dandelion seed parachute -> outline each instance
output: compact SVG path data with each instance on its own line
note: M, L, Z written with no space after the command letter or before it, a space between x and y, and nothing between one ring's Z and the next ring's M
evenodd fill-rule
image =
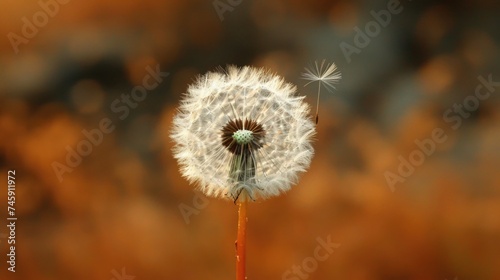
M341 77L341 73L337 71L337 66L333 63L330 64L328 63L325 64L325 59L319 65L317 61L315 61L315 67L305 68L305 73L302 73L302 78L309 81L303 86L306 86L313 82L318 82L318 91L316 109L316 124L318 124L319 116L319 105L321 86L323 83L329 92L335 89L335 85Z
M306 72L302 73L302 78L309 81L305 86L309 85L311 83L315 82L319 82L320 84L324 84L327 90L331 91L335 89L335 85L341 78L341 73L337 71L337 67L334 63L328 64L330 63L325 63L325 60L323 60L320 65L316 60L314 66L315 67L304 68Z
M299 174L308 168L314 152L311 141L315 133L315 127L309 116L309 106L303 101L304 97L295 95L296 87L286 82L280 77L260 69L249 67L238 68L231 66L225 71L210 72L198 78L188 89L182 100L173 122L171 137L175 144L173 152L180 166L181 173L192 183L196 183L201 191L210 196L232 199L237 199L243 189L251 199L264 199L278 195L288 190L297 182Z

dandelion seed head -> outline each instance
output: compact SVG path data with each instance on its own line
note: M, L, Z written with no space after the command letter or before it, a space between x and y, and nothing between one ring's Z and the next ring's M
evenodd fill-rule
M308 168L314 152L311 143L315 130L313 122L309 119L309 106L303 101L304 97L296 95L296 87L286 82L280 77L260 69L249 67L228 67L227 70L208 73L199 77L188 89L182 99L177 113L174 118L171 137L175 144L173 149L174 157L178 160L181 172L191 183L195 183L202 192L209 196L236 199L242 191L246 191L245 197L256 199L276 196L290 189L293 184L297 183L299 174Z

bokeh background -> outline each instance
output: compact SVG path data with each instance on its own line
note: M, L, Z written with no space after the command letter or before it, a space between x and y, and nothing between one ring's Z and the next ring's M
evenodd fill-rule
M466 114L457 130L442 115L475 94L479 76L500 82L500 5L498 1L400 1L401 10L359 51L346 57L340 46L343 42L355 46L356 27L362 30L375 19L371 13L387 10L388 1L179 0L145 1L48 0L32 1L2 0L0 23L0 131L0 279L119 279L234 279L234 247L237 207L230 201L203 198L181 177L170 150L172 146L168 136L176 105L190 82L198 75L228 64L266 67L296 84L309 103L315 104L316 85L305 86L299 75L316 60L336 63L343 76L334 93L322 91L315 157L309 170L288 194L249 206L248 279L281 279L285 271L313 256L318 238L329 239L341 246L307 275L308 279L500 279L500 87L494 86L490 96ZM384 175L389 171L397 174L401 156L406 159L418 148L414 140L430 138L435 127L443 129L447 137L410 176L390 187ZM65 165L68 152L86 138L81 130L92 131L107 117L115 128L59 180L53 168L54 161ZM7 271L7 170L16 169L17 262L15 274ZM144 81L148 67L170 73L124 118L111 105ZM181 209L191 209L190 215L182 214Z

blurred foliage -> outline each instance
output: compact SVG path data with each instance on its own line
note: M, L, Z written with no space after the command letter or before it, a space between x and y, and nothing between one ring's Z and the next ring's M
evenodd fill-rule
M182 1L69 1L58 8L27 42L14 47L8 35L12 32L22 36L25 20L43 22L41 3L60 2L3 0L0 6L4 12L0 20L0 33L6 35L0 43L0 174L16 169L17 251L17 273L6 271L7 240L0 237L1 279L113 279L112 270L125 271L139 279L232 279L234 274L234 242L236 230L236 208L232 202L212 199L186 222L178 206L192 206L197 192L181 177L171 153L168 135L173 114L182 93L197 75L227 64L264 66L298 85L299 92L315 105L316 87L305 87L299 75L312 61L325 59L337 64L344 77L334 94L322 94L315 158L310 169L292 191L276 199L252 204L249 210L248 279L280 279L284 272L313 254L317 237L330 236L340 247L310 275L310 279L500 279L500 173L500 100L498 87L453 130L442 114L475 93L480 76L500 82L499 29L500 6L497 1L402 1L403 12L392 15L390 23L348 62L339 46L343 41L352 45L356 26L363 30L374 19L370 11L386 10L388 1L301 1L265 0L245 1L219 16L212 1ZM390 188L384 176L386 171L397 172L400 154L406 160L417 147L414 140L430 138L435 127L443 129L448 138L402 183ZM98 129L102 120L108 118L116 129L103 135L101 142L59 181L52 163L66 164L68 149L75 149L87 137L81 132ZM171 73L122 119L111 105L143 83L148 67ZM6 205L6 191L0 191L0 205ZM2 206L0 217L5 222L6 207Z

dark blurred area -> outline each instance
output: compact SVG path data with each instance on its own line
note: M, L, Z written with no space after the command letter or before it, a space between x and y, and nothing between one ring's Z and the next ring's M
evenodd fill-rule
M181 175L171 153L172 144L168 136L176 106L190 83L200 74L229 64L265 67L295 84L315 110L317 83L305 87L299 75L316 60L336 63L343 77L334 93L322 91L315 157L310 168L292 190L281 197L250 204L248 228L248 279L282 279L283 273L312 256L318 239L329 237L341 246L306 275L310 279L500 279L500 83L499 30L500 6L499 1L292 1L272 0L160 1L2 0L0 24L0 114L0 221L0 279L138 279L234 279L234 262L237 208L232 202L202 197ZM8 272L7 171L16 170L16 273ZM381 23L376 19L392 8L398 11ZM432 141L435 129L441 130L447 140ZM424 141L427 149L416 145Z

